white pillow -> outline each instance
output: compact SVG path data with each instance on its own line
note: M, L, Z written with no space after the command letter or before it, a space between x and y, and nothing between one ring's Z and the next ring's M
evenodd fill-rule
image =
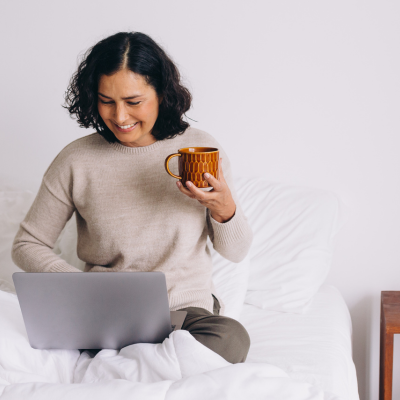
M260 178L251 178L243 177L237 179L235 184L241 205L254 233L253 243L248 256L239 264L231 263L214 251L209 243L213 259L213 281L218 295L225 304L224 315L237 319L240 313L244 297L246 302L267 309L278 311L303 313L324 281L329 269L332 257L334 236L338 229L339 208L343 205L335 195L326 191L280 184L266 181ZM13 285L11 274L21 270L11 262L11 246L20 223L28 211L35 197L33 193L25 191L0 192L0 279L4 279ZM74 215L61 233L55 245L54 252L73 266L83 270L85 264L76 255L77 242L76 220Z
M250 275L245 302L266 309L284 312L303 313L326 278L332 261L334 237L339 228L339 212L341 204L338 198L332 193L324 190L273 183L260 178L249 179L244 177L237 180L236 186L239 199L253 231L254 237L250 253Z
M13 272L21 272L21 269L16 266L13 262L11 256L12 245L20 224L29 210L35 198L35 194L29 191L0 191L0 278L8 282L14 288L12 277Z

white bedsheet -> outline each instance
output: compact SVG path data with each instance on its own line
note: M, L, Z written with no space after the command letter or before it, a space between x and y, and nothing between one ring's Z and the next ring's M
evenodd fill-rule
M322 390L335 394L342 398L352 400L359 400L355 367L352 358L352 350L351 337L352 329L349 311L339 291L333 286L323 285L315 297L308 310L305 314L297 314L276 312L261 309L252 305L245 304L239 321L248 329L251 340L251 347L246 362L255 363L267 363L278 366L288 373L290 377L298 381L307 382L318 387Z
M86 351L80 354L78 350L40 350L32 349L28 342L20 308L15 294L0 290L0 400L78 400L82 399L113 400L143 399L150 400L242 399L297 400L346 400L322 390L318 386L292 378L279 367L264 363L231 364L198 342L186 331L175 331L161 344L138 344L125 347L121 351L111 350L102 350L92 359Z

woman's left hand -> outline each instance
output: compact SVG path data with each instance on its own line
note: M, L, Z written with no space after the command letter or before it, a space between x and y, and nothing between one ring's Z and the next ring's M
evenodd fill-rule
M177 186L182 193L193 199L196 199L201 204L207 207L210 211L213 218L217 221L221 223L225 222L231 219L235 213L236 209L236 205L233 199L229 188L224 178L222 167L222 157L219 160L219 181L210 174L206 173L203 176L213 188L210 192L203 191L193 185L193 183L189 181L185 182L188 189L184 188L180 181L177 182Z

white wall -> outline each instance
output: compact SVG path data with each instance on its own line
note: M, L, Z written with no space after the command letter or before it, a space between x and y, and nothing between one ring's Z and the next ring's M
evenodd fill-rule
M100 39L118 31L136 30L149 34L165 48L175 60L194 95L194 106L188 115L197 121L193 125L214 134L227 151L237 174L258 175L274 181L325 188L337 193L350 207L350 219L341 234L329 281L341 290L351 311L354 328L354 356L357 367L361 400L377 398L379 367L379 312L380 290L400 290L400 187L399 183L400 29L400 3L396 1L204 1L96 1L92 0L46 1L21 1L3 0L0 4L1 75L0 180L3 187L9 185L37 190L44 171L59 151L72 140L92 132L80 129L61 106L68 82L77 65L77 56ZM394 374L400 374L400 353L397 348L395 358L399 361ZM400 394L400 385L394 392Z

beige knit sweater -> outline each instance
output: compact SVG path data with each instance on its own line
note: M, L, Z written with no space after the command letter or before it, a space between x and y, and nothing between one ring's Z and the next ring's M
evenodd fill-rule
M109 144L101 135L96 133L83 137L69 144L58 154L45 173L39 191L14 240L12 252L13 262L26 272L81 272L56 255L52 250L60 233L69 219L76 213L78 232L77 255L86 263L85 272L110 271L162 271L166 277L170 309L174 310L191 306L204 308L212 312L213 308L212 292L224 304L216 292L212 280L212 260L206 242L208 234L215 249L224 257L234 262L240 262L246 255L252 242L252 233L236 197L228 158L215 139L205 132L189 127L184 134L143 147L128 147L118 143ZM208 209L195 200L189 198L180 192L176 186L176 180L167 174L164 167L165 158L179 149L191 146L207 146L220 148L224 175L237 206L234 217L226 223L219 223L212 218ZM170 164L174 173L178 173L176 158Z

